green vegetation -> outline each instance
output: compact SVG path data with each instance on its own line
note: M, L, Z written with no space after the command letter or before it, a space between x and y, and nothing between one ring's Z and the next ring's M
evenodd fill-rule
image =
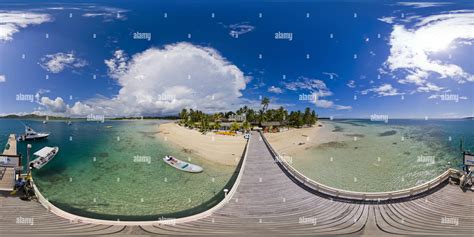
M288 111L282 107L275 109L268 109L270 102L269 98L264 97L261 102L262 107L257 111L251 108L244 106L235 111L222 112L218 113L210 114L203 113L202 111L190 109L183 109L179 114L180 119L179 123L184 126L191 128L198 128L201 132L205 133L212 130L217 130L223 126L232 131L249 131L252 126L264 126L270 123L274 126L278 126L295 127L300 128L306 126L312 126L317 123L318 118L316 112L308 107L303 112L299 111L291 111L288 115Z

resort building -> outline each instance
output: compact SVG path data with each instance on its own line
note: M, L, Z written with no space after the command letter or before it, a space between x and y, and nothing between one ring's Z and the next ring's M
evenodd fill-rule
M288 130L288 128L287 124L281 122L275 121L270 121L268 122L262 122L260 125L262 128L264 132L279 132Z

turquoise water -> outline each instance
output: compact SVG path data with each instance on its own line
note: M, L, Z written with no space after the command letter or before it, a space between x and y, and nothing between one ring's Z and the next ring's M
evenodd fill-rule
M293 166L307 176L324 184L338 188L355 191L388 191L408 188L425 182L439 175L449 167L460 168L462 161L459 151L460 139L464 137L466 149L474 151L474 120L391 120L387 123L381 122L372 122L368 120L340 120L322 122L335 126L333 132L343 134L345 138L341 141L331 141L293 155Z
M50 138L44 140L31 142L33 153L45 146L59 146L60 150L57 156L41 170L34 170L33 177L43 195L58 207L79 215L109 219L132 220L149 220L164 217L179 217L201 212L216 204L222 197L224 188L231 180L236 167L213 164L199 157L189 154L157 137L156 129L160 121L146 121L108 121L104 123L88 122L75 122L70 126L63 121L51 121L45 125L38 121L27 121L35 130L51 132ZM204 172L197 174L181 172L165 164L161 159L168 154L187 160L204 167ZM19 120L9 120L3 119L0 126L1 141L4 145L9 133L22 133L24 128ZM19 142L18 151L24 154L26 164L26 142ZM109 124L113 128L106 128Z

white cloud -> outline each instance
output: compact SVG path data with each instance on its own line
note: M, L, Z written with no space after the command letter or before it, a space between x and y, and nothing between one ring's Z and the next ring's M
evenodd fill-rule
M326 99L322 99L320 98L331 96L334 94L330 91L324 81L316 79L305 77L299 77L296 81L288 82L284 83L285 88L292 91L296 91L305 90L309 91L314 98L318 98L315 100L310 100L310 102L316 105L316 107L329 109L344 110L349 110L353 108L350 106L336 105L333 101Z
M94 113L94 109L90 106L86 104L84 104L79 101L78 100L69 110L69 114L74 115L88 115Z
M441 87L440 87L432 83L428 83L430 82L427 83L423 86L418 87L417 90L419 92L423 92L440 91L445 88Z
M57 98L53 100L48 97L42 97L40 101L40 104L44 106L50 111L54 112L55 113L63 113L67 112L68 107L67 106L63 99L61 97L57 97Z
M393 24L395 22L396 18L397 17L381 17L383 18L378 18L378 20L389 24Z
M119 77L127 72L127 64L128 58L124 51L122 50L118 50L114 52L114 57L108 60L104 60L104 61L108 68L108 72L111 77L114 78L119 78Z
M420 86L426 83L426 78L428 78L429 74L428 72L420 70L415 70L417 71L412 71L404 78L397 81L402 84L407 84L409 83L414 84Z
M349 81L346 85L350 88L355 88L356 87L355 82L354 80L349 80Z
M20 28L25 28L31 25L36 25L52 21L51 15L46 14L42 14L29 12L12 11L0 12L0 41L9 41L13 39L12 35L20 31Z
M283 83L286 88L286 89L294 91L303 90L308 90L314 93L319 97L321 97L330 96L334 94L329 90L324 81L316 79L305 77L299 77L297 80L289 82Z
M63 71L64 69L69 68L78 68L83 67L87 65L86 61L82 59L76 58L74 52L65 53L59 52L59 53L47 55L41 58L41 62L39 64L42 68L49 72L54 73L58 73Z
M322 74L329 76L329 80L330 78L331 80L339 77L340 76L336 73L328 72L323 72Z
M337 110L352 110L352 106L335 105L334 108Z
M135 55L126 63L126 68L117 75L113 69L111 76L116 77L118 84L122 87L113 98L100 97L80 102L71 107L69 111L72 115L84 115L90 113L104 114L108 116L139 115L158 115L175 114L185 107L198 109L208 112L222 111L236 108L246 101L242 97L241 91L245 89L248 81L241 70L221 56L217 51L211 48L197 46L187 43L178 43L159 48L151 48Z
M352 108L351 106L347 106L339 105L335 104L333 101L322 99L318 99L310 102L313 103L314 103L316 107L329 109L344 110L351 110Z
M467 81L474 81L474 75L465 71L458 65L437 59L433 59L432 54L450 49L461 42L471 41L474 40L474 11L463 10L424 17L417 17L412 19L410 27L397 23L393 25L393 30L390 37L390 54L384 65L392 72L402 72L406 77L398 81L401 83L412 83L426 87L427 80L434 75L440 78L450 78L456 80L460 83Z
M273 86L272 86L268 88L268 91L276 94L280 94L284 92L283 91L281 88Z
M417 8L437 7L444 6L452 3L446 2L398 2L397 5L410 7Z
M103 18L105 22L116 20L124 20L126 19L126 15L124 14L128 11L126 10L117 8L109 7L90 6L87 8L81 10L85 10L88 11L82 15L83 17L92 18L99 17Z
M225 28L229 28L230 30L229 35L232 37L237 38L241 35L248 33L254 30L256 28L248 23L250 22L242 22L240 23L235 24L227 25L229 26L224 25Z
M334 103L332 101L320 99L318 100L312 101L317 107L324 108L330 108L334 106Z
M395 88L390 84L384 84L370 89L369 89L361 91L361 94L365 95L369 93L374 93L378 95L379 97L384 96L394 96L404 94L397 91L399 90Z
M5 75L0 75L0 82L5 82L6 80L6 79Z

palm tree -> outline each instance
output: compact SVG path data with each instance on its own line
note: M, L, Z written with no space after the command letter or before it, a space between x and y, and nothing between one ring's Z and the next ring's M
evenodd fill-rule
M209 119L207 115L203 115L202 119L201 117L200 126L200 130L204 135L208 130L209 132Z
M310 126L312 125L312 120L311 111L309 107L306 107L305 111L303 115L303 121L305 125Z
M311 117L311 123L312 125L316 124L318 118L316 112L315 114L315 110L312 110Z
M240 125L238 123L234 122L231 124L230 130L235 132L239 130L240 129Z
M224 116L220 113L217 113L213 114L213 122L221 121L219 120Z
M183 121L187 119L188 118L188 114L187 109L183 108L179 115L180 117Z
M267 114L265 113L263 109L262 109L260 110L259 111L258 118L260 125L262 122L266 122L268 118L267 119Z
M185 125L189 117L189 115L186 109L184 107L181 112L179 114L180 120L179 124L183 125L183 124Z
M242 127L247 133L250 129L250 123L248 121L244 121L246 122L243 122Z
M219 130L221 126L221 123L218 121L217 120L214 124L214 130Z
M255 123L257 121L257 117L255 111L253 109L249 109L246 114L246 120L250 122L251 123Z
M276 120L281 123L282 123L286 120L288 116L287 111L282 107L284 106L280 106L280 107L277 111Z
M263 97L262 102L261 100L261 105L262 103L263 107L262 109L264 113L267 109L270 103L270 99L267 97Z

